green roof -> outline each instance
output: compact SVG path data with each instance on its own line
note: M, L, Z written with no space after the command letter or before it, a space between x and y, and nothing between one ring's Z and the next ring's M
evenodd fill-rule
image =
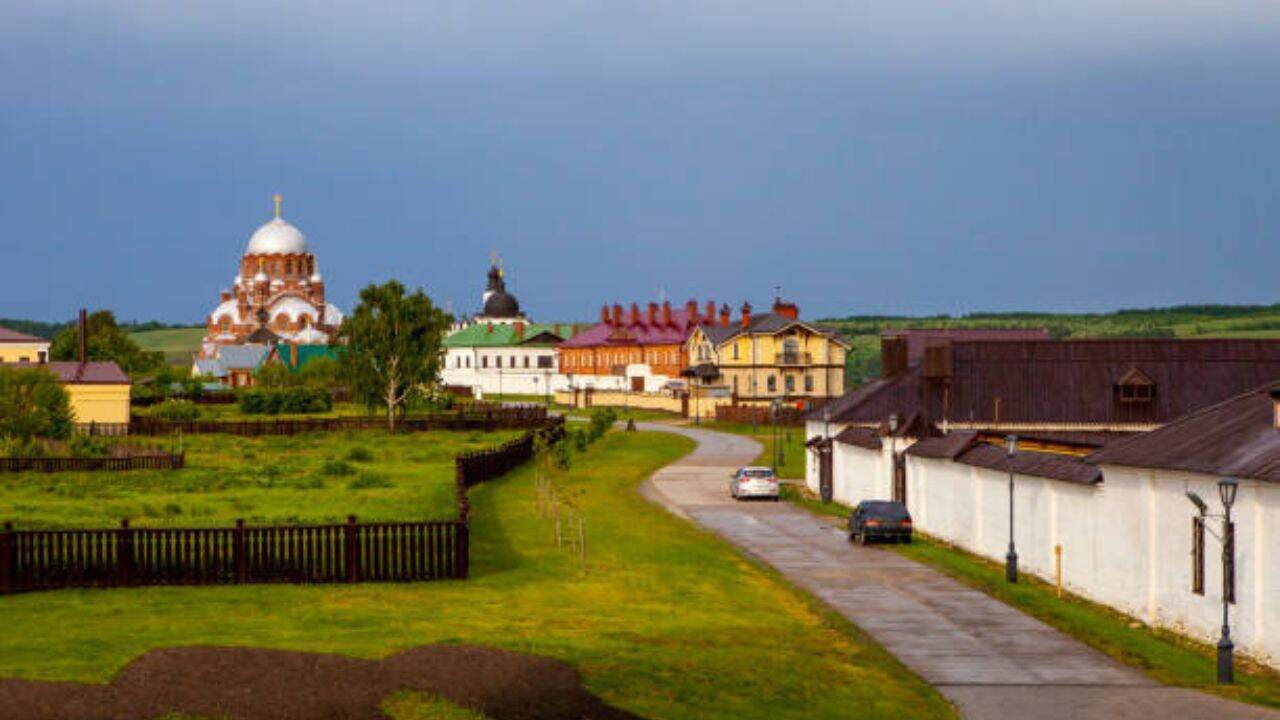
M340 348L336 346L314 344L296 345L297 355L297 366L291 365L291 348L287 343L275 346L282 364L292 372L298 372L313 360L323 357L327 357L334 360L338 359Z
M502 347L524 345L553 345L573 335L574 325L570 323L535 323L523 325L523 332L517 336L515 324L478 323L453 333L444 339L443 344L446 348L455 347ZM543 341L531 342L540 336L544 337ZM555 339L545 339L548 334Z

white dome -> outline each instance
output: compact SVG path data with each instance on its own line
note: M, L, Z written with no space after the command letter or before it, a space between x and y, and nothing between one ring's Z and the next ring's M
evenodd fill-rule
M295 322L302 316L307 316L310 320L315 321L318 311L314 306L302 299L291 296L284 296L271 305L268 311L272 319L283 313L291 322Z
M239 314L236 300L228 300L218 305L211 316L214 323L217 324L222 317L229 317L233 323L240 322Z
M330 341L328 335L318 330L311 326L309 326L295 333L289 338L295 342L303 344L326 344Z
M331 303L325 303L325 323L332 326L337 326L341 324L345 317L341 310L335 305Z
M301 254L309 252L308 246L305 236L295 227L279 218L275 218L259 228L252 236L245 253L251 255L276 254Z

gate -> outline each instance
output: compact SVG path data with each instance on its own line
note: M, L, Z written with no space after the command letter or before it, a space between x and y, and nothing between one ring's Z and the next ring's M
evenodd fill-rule
M901 453L894 453L893 470L893 478L892 499L897 502L900 502L906 505L907 501L906 467L905 460L905 452Z
M819 484L820 496L823 503L832 503L833 495L833 448L831 439L826 439L819 447Z

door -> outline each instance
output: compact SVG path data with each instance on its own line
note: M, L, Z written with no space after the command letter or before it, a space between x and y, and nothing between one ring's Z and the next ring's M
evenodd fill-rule
M819 447L819 484L820 496L823 503L830 503L833 498L833 479L832 444L830 440L826 440Z
M645 380L643 376L631 377L631 391L637 393L643 393L645 388Z
M905 453L895 453L893 467L893 482L892 499L897 502L900 502L906 505L907 499Z

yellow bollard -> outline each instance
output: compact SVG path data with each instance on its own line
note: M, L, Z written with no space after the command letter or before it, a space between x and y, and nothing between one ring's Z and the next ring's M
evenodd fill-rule
M1056 576L1056 583L1057 597L1061 600L1062 594L1062 548L1061 544L1056 544L1054 550L1055 554Z

